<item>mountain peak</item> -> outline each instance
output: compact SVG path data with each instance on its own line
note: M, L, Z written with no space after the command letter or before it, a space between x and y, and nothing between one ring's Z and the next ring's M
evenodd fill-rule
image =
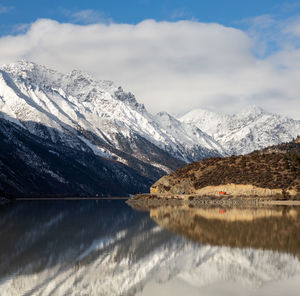
M184 115L179 118L179 120L184 121L190 121L191 123L196 120L197 121L202 119L203 118L213 118L213 119L217 118L221 118L226 119L224 118L229 118L232 116L227 114L218 112L203 108L198 108L185 113Z
M5 64L0 67L0 69L13 74L18 74L28 72L26 73L32 72L30 73L37 72L53 72L53 73L57 72L46 67L30 61L24 60L23 59L13 63Z
M235 115L239 116L243 116L244 117L248 115L257 116L268 113L265 110L258 106L254 104L250 104L252 105L248 105Z
M51 69L33 62L25 60L21 60L14 63L7 64L1 65L0 69L6 72L15 77L33 85L39 86L44 85L54 84L56 81L60 80L63 74Z
M125 92L121 86L120 86L115 90L114 91L114 97L120 101L121 101L130 106L136 110L137 110L140 112L144 112L145 110L145 106L142 104L138 103L134 95L130 92Z
M83 71L76 69L72 70L68 75L70 77L74 79L82 78L92 81L94 80L89 74Z
M7 64L3 64L1 67L1 68L5 68L7 70L11 69L28 70L32 70L33 68L39 66L36 63L22 59L16 62Z

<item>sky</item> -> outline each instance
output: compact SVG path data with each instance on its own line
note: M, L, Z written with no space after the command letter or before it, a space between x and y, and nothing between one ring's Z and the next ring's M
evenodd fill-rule
M150 112L166 111L172 114L182 114L196 108L203 108L221 112L234 113L251 104L255 104L269 111L300 119L300 1L266 0L212 0L208 1L150 0L104 1L80 0L0 0L0 64L10 63L23 59L35 62L66 73L74 69L79 69L89 73L98 79L111 80L136 95L138 101L144 104Z

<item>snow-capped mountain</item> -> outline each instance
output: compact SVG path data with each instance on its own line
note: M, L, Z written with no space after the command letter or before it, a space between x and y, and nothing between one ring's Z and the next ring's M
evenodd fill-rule
M256 106L252 105L246 108L237 114L231 115L213 112L208 110L200 109L193 110L182 116L178 119L183 122L194 125L211 136L225 148L231 154L246 154L251 152L268 146L290 141L300 135L300 121L276 114L271 114Z
M162 175L175 169L187 162L201 159L207 157L226 154L225 150L212 138L197 128L180 122L169 115L163 114L153 115L147 111L143 105L138 103L132 93L127 93L120 87L115 86L111 81L97 81L87 74L75 70L66 75L30 62L23 61L13 64L0 66L0 120L10 122L13 126L10 130L26 131L56 146L64 146L75 151L91 153L108 161L113 162L117 161L135 170L139 174L153 182ZM8 137L14 143L12 135ZM52 176L59 172L52 171ZM171 125L176 123L176 129ZM165 119L170 120L171 126ZM23 156L23 161L28 157Z
M188 147L189 155L188 161L192 161L194 160L203 158L203 155L207 155L207 149L218 152L222 155L226 155L226 150L211 137L207 134L203 132L197 127L195 125L187 124L176 119L166 112L160 112L155 115L155 119L159 124L167 133L172 139L178 139ZM183 147L178 146L179 155L184 154Z
M138 136L142 137L163 150L184 161L194 160L191 150L199 148L206 151L207 155L223 153L222 147L206 134L193 127L187 143L185 134L177 133L175 137L168 132L143 106L137 102L133 94L124 92L121 87L117 87L110 81L97 81L87 74L77 71L73 71L67 76L36 64L23 61L15 64L1 66L1 90L2 102L1 110L14 118L32 132L36 133L34 125L26 126L26 122L40 123L64 132L72 128L92 132L105 142L120 148L120 136L124 141ZM99 154L106 153L111 156L110 151L104 151L99 147ZM200 144L199 138L204 138Z
M28 176L36 176L30 182L34 184L34 179L43 175L44 180L52 178L53 184L72 184L78 189L72 192L93 194L103 190L97 190L97 178L91 182L95 185L86 186L86 181L78 179L74 184L72 178L74 170L69 170L67 176L64 168L67 153L73 156L75 166L90 168L83 154L89 155L90 159L89 163L95 163L94 171L101 173L98 177L102 180L106 170L110 170L109 179L118 180L119 188L133 188L131 193L144 190L163 175L189 162L200 160L205 157L220 156L231 154L244 154L267 146L289 141L300 134L300 122L283 116L268 113L257 107L252 106L235 115L221 114L199 109L192 111L178 119L165 112L161 112L155 115L150 114L143 105L138 103L134 95L115 85L110 81L97 81L87 74L76 70L68 74L63 74L31 62L22 61L0 67L0 117L2 134L1 145L5 148L0 155L1 177L0 190L9 191L13 188L18 188L16 192L31 191L18 171L18 164L23 164ZM47 151L53 151L52 156L45 159ZM57 162L49 161L53 157L58 157ZM95 174L86 170L85 175ZM105 167L104 171L96 168ZM33 146L40 148L34 150ZM145 186L141 188L138 183ZM125 187L121 183L126 182ZM122 192L121 189L114 192Z

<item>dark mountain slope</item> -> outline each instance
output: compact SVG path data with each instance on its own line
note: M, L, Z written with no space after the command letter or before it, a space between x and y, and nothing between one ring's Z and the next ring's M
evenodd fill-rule
M114 160L97 156L90 151L83 151L72 149L66 146L54 144L30 133L12 122L0 118L0 190L4 191L7 195L20 196L32 196L45 195L49 196L72 195L93 195L97 194L110 195L120 195L138 192L144 190L151 184L151 180L142 176L132 169Z

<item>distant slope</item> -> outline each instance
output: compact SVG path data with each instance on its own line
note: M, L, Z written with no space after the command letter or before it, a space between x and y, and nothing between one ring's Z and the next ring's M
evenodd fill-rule
M277 145L270 146L266 148L259 151L255 151L252 153L280 153L278 152L294 154L300 156L300 136L298 136L295 140L287 143L284 143Z
M300 121L275 114L271 114L256 106L249 106L235 115L223 114L201 109L192 110L192 111L179 118L180 121L195 125L200 129L210 135L222 145L231 154L245 154L264 148L268 146L291 141L299 135L300 135Z
M253 153L248 155L240 156L233 156L222 158L212 158L192 163L181 168L169 175L163 177L154 184L151 188L151 193L164 194L188 194L211 195L218 195L219 191L223 191L230 195L265 196L283 195L286 197L300 195L300 154L296 152L290 152L286 153L278 149L278 153L265 151ZM299 151L300 144L295 141L288 145L297 147L296 151Z

